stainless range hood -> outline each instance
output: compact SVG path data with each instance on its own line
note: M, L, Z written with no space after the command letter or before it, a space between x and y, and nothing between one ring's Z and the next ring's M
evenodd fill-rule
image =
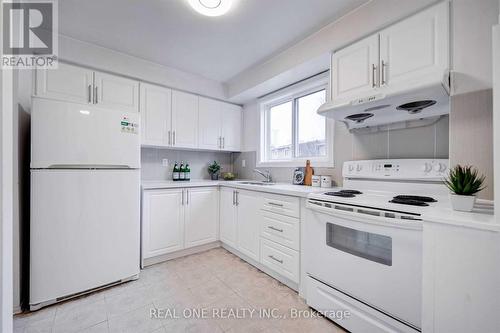
M324 104L318 109L317 113L326 117L341 121L345 123L349 130L398 123L444 115L449 113L449 90L448 85L440 81L435 83L392 92L388 89L380 89L379 92L359 98L348 100L338 100L330 101Z

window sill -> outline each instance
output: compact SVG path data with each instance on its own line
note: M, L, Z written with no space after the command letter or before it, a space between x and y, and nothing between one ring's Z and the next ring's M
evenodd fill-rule
M260 168L271 167L291 167L295 168L300 167L305 167L307 159L302 160L298 158L297 160L285 161L261 161L256 163L256 167ZM334 168L334 163L332 160L324 159L316 159L310 158L311 164L312 167L329 168Z

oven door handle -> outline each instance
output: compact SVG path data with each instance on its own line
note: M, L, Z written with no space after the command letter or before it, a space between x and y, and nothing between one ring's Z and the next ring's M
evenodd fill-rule
M415 220L400 218L395 218L371 215L370 212L379 212L369 208L349 206L337 203L317 201L318 200L308 199L306 206L308 209L333 216L344 217L360 223L380 225L386 227L417 230L422 230L422 221L420 220L421 216L414 216ZM412 216L406 214L391 212L389 212L399 216ZM325 207L324 204L328 204L332 207ZM348 210L352 208L352 212ZM385 212L380 211L381 214Z

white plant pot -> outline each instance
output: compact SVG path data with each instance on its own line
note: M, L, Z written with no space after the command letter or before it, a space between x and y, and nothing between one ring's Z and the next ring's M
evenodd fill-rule
M476 200L476 196L473 195L469 196L464 195L450 194L452 207L454 210L458 211L471 212L473 208Z

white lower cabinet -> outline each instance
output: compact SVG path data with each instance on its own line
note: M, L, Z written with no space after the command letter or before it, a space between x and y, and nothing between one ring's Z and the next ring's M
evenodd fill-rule
M260 197L258 192L243 191L237 190L236 195L237 223L237 245L238 243L237 249L249 257L257 261L259 260L260 248L259 244L260 220L259 208L260 202Z
M218 201L217 188L189 188L185 190L186 195L185 210L185 247L187 248L201 245L216 241L217 241Z
M144 190L143 198L142 221L142 258L146 259L213 242L217 240L218 215L218 188L187 188L183 189Z
M237 212L235 206L235 190L230 188L222 187L220 190L220 240L224 243L236 249L237 243Z
M261 264L263 269L271 271L284 278L282 282L287 283L298 284L300 273L299 265L300 261L299 243L300 235L300 223L299 214L300 204L298 198L280 195L222 187L220 191L220 240L243 255Z
M154 190L145 192L143 198L142 223L142 257L145 259L165 254L183 249L184 217L184 211L182 203L183 189L169 189L167 190Z
M225 188L221 188L220 233L220 237L222 242L234 248L255 261L259 261L260 255L259 235L260 227L259 205L261 204L258 192L240 190Z
M294 282L299 283L299 252L263 238L261 240L261 257L260 262L265 266Z

